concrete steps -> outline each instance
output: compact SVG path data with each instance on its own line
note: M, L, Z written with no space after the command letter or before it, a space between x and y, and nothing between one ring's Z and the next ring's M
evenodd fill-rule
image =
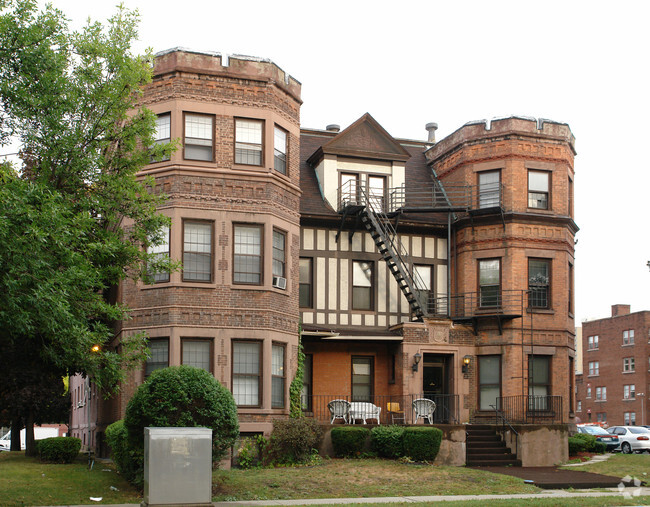
M466 431L466 466L521 466L521 461L511 451L502 440L500 436L496 431L493 426L487 425L472 424L467 426Z

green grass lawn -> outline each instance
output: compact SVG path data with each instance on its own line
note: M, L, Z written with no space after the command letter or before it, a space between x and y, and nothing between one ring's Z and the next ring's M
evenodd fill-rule
M26 458L23 452L0 452L0 506L92 504L139 503L142 498L140 493L115 472L113 465L96 462L92 471L88 471L87 460L81 457L75 462L69 465L41 463L38 458ZM92 502L89 497L103 497L102 502ZM111 486L118 489L118 491L111 490Z
M627 455L619 453L615 453L608 460L598 463L588 464L578 467L566 467L572 469L619 477L624 477L628 475L643 481L650 487L650 454L645 453L639 454L631 454Z

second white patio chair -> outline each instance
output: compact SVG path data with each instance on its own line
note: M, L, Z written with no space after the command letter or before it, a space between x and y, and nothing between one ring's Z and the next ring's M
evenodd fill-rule
M343 419L344 423L348 423L348 417L350 408L350 404L348 401L340 399L336 399L329 402L327 406L330 412L331 416L331 424L333 424L336 419Z
M420 418L426 419L429 423L429 424L433 424L433 415L435 411L436 407L436 403L429 399L421 398L413 401L412 405L415 416L415 420L416 425L418 420Z

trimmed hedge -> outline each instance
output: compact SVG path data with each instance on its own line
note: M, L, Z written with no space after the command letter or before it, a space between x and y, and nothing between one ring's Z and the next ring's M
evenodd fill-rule
M239 428L236 404L230 391L223 386L207 371L189 366L175 366L157 370L152 373L144 384L139 387L127 406L124 423L127 433L128 449L134 462L135 478L131 481L138 487L143 487L144 457L144 427L206 427L212 429L212 462L220 461L234 444L239 434Z
M372 448L379 456L392 459L404 456L404 450L403 437L405 429L404 427L392 425L394 426L377 426L371 430L371 444Z
M41 461L57 463L71 463L78 456L81 446L81 439L73 437L52 437L37 441L37 446Z
M307 462L310 458L314 449L318 449L323 436L323 429L314 419L302 417L303 418L291 418L287 420L276 420L273 424L273 430L266 448L267 456L268 460L273 463L286 464L302 463Z
M123 420L119 420L107 427L105 433L106 439L111 449L112 458L118 470L129 482L135 480L137 462L132 451L128 447L128 435Z
M576 435L568 438L569 452L569 456L574 456L581 452L586 451L587 441L581 438L578 438L578 435Z
M342 427L332 428L331 433L332 443L336 457L354 457L358 456L363 452L367 438L370 434L370 430L363 427L346 426Z
M434 461L439 451L442 439L443 433L440 429L433 427L409 427L404 430L403 438L404 454L417 461L425 461L430 462Z

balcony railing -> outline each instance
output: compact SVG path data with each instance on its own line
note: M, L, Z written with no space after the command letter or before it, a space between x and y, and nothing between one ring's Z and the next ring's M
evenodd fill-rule
M433 424L459 424L459 396L454 394L412 394L408 395L389 396L391 395L372 396L355 399L350 395L317 395L303 396L302 403L305 416L313 418L321 423L330 423L332 417L328 407L329 402L335 400L344 400L350 402L370 402L381 409L379 422L383 425L388 424L413 424L416 419L412 406L414 400L422 398L430 399L436 403L436 409L433 415ZM341 423L342 419L338 419L334 422ZM371 423L375 423L375 419L370 419ZM358 419L357 424L362 423Z
M520 290L501 290L497 291L471 292L458 294L447 297L434 297L430 295L426 313L431 316L444 317L448 316L453 319L469 319L484 316L522 316L526 302L526 291Z
M497 397L497 408L502 412L504 416L510 423L523 424L559 424L563 422L563 401L561 396L539 395L516 395L516 396Z
M503 185L499 183L493 183L486 185L444 185L438 182L434 182L418 186L402 186L384 189L380 188L373 189L362 186L358 181L351 180L346 182L338 189L337 198L338 211L342 211L348 206L370 206L374 212L392 213L400 210L414 212L465 212L473 210L480 214L481 210L488 212L496 208L503 209Z

